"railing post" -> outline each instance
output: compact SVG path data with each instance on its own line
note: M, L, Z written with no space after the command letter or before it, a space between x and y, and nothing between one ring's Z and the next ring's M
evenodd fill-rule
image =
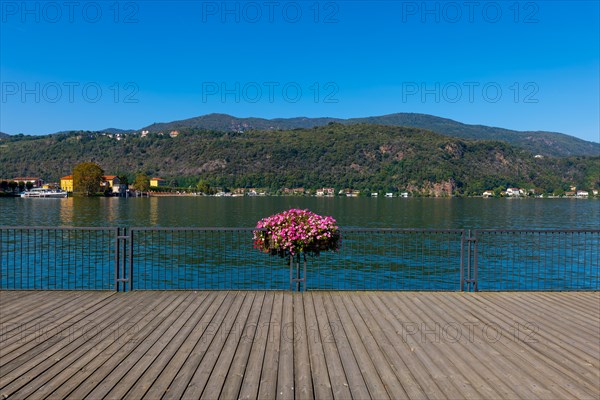
M473 283L473 290L478 293L478 244L477 231L476 229L474 235L473 240L474 246L473 244L474 259L474 263L473 270L474 268Z
M119 269L120 261L120 243L119 239L120 233L120 229L118 226L115 230L115 238L114 261L114 291L119 291L119 275L120 267Z
M129 290L133 292L133 231L130 227L128 234L129 249L128 253L129 281Z
M132 279L132 247L131 232L128 232L127 228L116 227L115 250L115 291L124 291L127 289L132 290L133 284ZM125 283L129 283L126 287Z
M460 292L464 291L464 255L465 235L465 231L463 230L461 237L460 259Z
M304 289L306 289L306 258L304 254L298 254L296 261L294 255L290 255L290 263L289 261L290 269L290 291L294 291L294 283L296 283L296 291L300 291L300 285L302 281L304 284ZM303 275L304 276L300 277L300 257L302 256L304 260L303 263ZM293 273L295 269L295 274Z

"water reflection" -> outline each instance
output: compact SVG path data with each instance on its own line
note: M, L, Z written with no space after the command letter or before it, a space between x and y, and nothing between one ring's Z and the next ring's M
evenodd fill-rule
M183 197L119 198L85 198L78 197L63 199L0 199L0 225L35 226L200 226L204 227L235 226L252 227L261 218L293 207L308 208L317 213L334 216L343 227L441 228L450 229L505 228L537 229L542 228L600 228L600 200L550 199L530 199L522 200L500 199L438 199L418 198L404 199L276 197L234 198Z

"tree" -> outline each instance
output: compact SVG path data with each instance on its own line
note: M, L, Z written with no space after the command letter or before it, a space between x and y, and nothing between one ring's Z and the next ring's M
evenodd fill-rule
M206 180L202 179L200 179L196 186L199 192L207 194L209 194L210 190L210 186L208 182Z
M129 183L127 175L118 175L119 180L121 185L128 185Z
M31 190L33 187L33 183L29 181L27 182L26 182L25 186L27 190Z
M134 184L136 190L139 191L148 191L150 187L150 182L149 178L146 174L140 173L139 172L136 176Z
M17 187L18 187L18 183L16 181L12 181L8 183L8 185L12 192L14 193Z
M8 181L1 181L0 184L0 188L1 190L6 192L7 190L8 192L9 185Z
M83 162L74 167L73 174L74 191L82 194L85 196L90 196L96 194L99 190L104 172L100 166L92 162Z

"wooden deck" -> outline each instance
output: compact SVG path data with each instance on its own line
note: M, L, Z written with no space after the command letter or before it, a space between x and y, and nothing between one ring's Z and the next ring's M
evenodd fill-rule
M543 399L600 398L600 293L508 293L288 292L0 292L0 398L104 398L309 399L388 399L420 398Z

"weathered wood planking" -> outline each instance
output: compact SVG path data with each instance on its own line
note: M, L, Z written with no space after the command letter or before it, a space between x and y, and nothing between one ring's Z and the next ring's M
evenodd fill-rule
M427 292L306 292L302 293L250 291L194 292L46 292L0 292L0 396L14 398L128 398L319 399L382 398L399 399L451 398L567 398L600 399L600 292L431 293Z

